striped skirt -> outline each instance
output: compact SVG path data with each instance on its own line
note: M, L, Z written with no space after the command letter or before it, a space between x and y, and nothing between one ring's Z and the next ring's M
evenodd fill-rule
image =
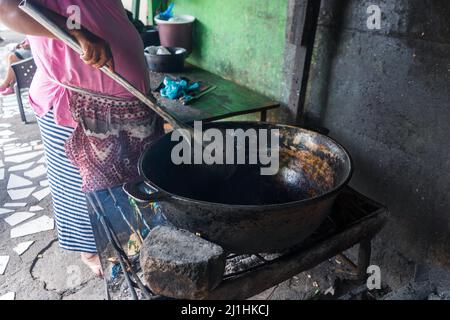
M81 190L82 184L82 179L77 168L73 166L66 155L64 144L74 130L72 128L56 125L53 114L50 110L43 118L37 118L44 146L48 169L48 176L52 197L59 241L60 246L64 249L72 251L96 253L97 251L88 211L86 196Z

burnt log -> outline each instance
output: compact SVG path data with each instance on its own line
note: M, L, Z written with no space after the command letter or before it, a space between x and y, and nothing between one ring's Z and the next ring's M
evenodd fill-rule
M179 299L202 299L208 296L210 292L218 286L222 280L225 268L226 258L224 250L219 246L203 239L187 231L168 227L158 227L153 229L144 242L141 252L140 261L146 283L153 292L162 296Z

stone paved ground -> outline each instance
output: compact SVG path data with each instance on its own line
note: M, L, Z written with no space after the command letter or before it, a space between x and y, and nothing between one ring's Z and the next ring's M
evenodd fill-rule
M41 211L35 212L34 216L16 226L21 226L40 217L45 216L53 217L51 202L51 197L47 196L40 201L32 195L40 191L47 192L46 174L30 177L30 171L43 165L38 161L43 161L42 148L37 124L34 122L26 125L21 122L18 112L15 96L0 98L0 257L9 255L10 259L4 274L0 276L0 297L13 291L16 299L101 299L105 298L103 281L94 278L91 273L79 260L79 255L58 249L55 230L42 232L32 235L11 239L11 227L4 219L12 216L18 212L30 212L30 208L37 205L41 207ZM7 41L0 43L0 76L3 76L5 68L5 56L8 52L8 47L11 43L20 41L22 37L14 33L2 31L0 36ZM23 199L13 200L9 192L36 187L31 195ZM13 249L18 244L27 241L34 241L33 245L20 257ZM33 163L28 169L9 172L15 166L27 163ZM36 156L26 161L22 161L13 157L25 155L31 157L34 153ZM26 203L25 207L4 207L9 203ZM18 183L18 187L10 186L8 191L8 184L14 182ZM31 186L20 186L28 183L21 178L31 181ZM35 119L32 115L28 113L28 119ZM1 214L5 210L11 210L11 212ZM12 175L18 176L12 179Z

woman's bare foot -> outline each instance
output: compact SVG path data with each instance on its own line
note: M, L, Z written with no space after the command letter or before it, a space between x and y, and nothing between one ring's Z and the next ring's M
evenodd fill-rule
M101 265L99 256L97 254L87 253L81 253L81 259L85 265L86 265L99 277L103 278L104 274Z

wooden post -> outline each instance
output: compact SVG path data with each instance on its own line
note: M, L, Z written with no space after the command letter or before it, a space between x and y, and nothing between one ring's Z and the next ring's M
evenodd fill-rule
M132 3L132 12L135 19L139 19L140 15L140 0L133 0Z
M314 46L315 38L320 10L321 0L289 0L289 6L286 37L287 45L295 46L292 66L288 66L290 70L287 71L287 83L290 84L288 107L295 122L299 124L303 119L306 95L310 69Z

